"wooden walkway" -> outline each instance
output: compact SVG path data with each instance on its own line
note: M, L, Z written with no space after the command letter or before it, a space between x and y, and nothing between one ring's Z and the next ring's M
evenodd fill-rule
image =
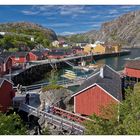
M59 108L55 107L55 109L54 109L55 111L54 111L54 114L48 113L44 111L40 111L40 110L34 107L25 104L22 104L20 105L19 110L21 110L26 112L29 113L29 115L33 115L41 119L39 119L40 121L39 122L41 123L47 121L49 123L57 127L57 128L62 129L67 131L73 133L73 134L81 135L84 134L84 131L85 131L85 127L78 123L77 122L81 122L87 119L87 118L76 115L74 113L71 113L67 111L64 111L65 110L59 109ZM72 120L68 120L68 119L64 118L64 114L69 114L70 113L71 115L68 115L68 116L72 116L73 115L73 118L75 116L77 117L75 121L74 120L72 121ZM63 116L60 116L60 114L62 115L63 114ZM74 122L77 121L77 122ZM61 113L60 113L61 112ZM63 112L63 113L62 112ZM59 115L59 116L58 116ZM66 116L65 116L66 117ZM78 118L79 118L79 119ZM79 120L79 121L78 121Z
M57 84L63 86L67 88L68 87L72 86L81 85L87 78L88 77L92 75L93 74L88 74L90 75L80 76L73 80L63 80L57 81ZM50 85L50 83L48 82L43 82L43 83L27 86L22 86L22 89L26 91L38 89L40 89L44 86ZM14 87L15 91L17 88L18 87Z

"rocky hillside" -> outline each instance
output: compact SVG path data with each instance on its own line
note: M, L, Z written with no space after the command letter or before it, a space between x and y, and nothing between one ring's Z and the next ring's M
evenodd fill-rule
M88 35L88 38L96 40L105 41L114 42L118 42L131 47L140 47L140 11L134 11L136 12L131 12L123 15L114 20L109 22L103 23L100 30L98 31L93 30L86 33L82 34L83 37L83 34L86 38Z
M96 36L96 39L99 38L99 40L110 41L115 41L134 46L140 46L140 11L135 11L137 12L132 12L124 15L120 17L113 21L102 24L101 30L99 32Z

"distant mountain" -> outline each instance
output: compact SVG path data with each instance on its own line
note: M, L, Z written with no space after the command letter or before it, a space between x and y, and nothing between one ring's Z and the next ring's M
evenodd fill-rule
M85 33L81 34L82 38L84 35L87 39L87 36L89 39L98 40L106 42L117 42L123 44L125 46L136 47L140 47L140 11L135 11L123 15L112 21L103 23L100 30L99 31L93 30L90 31Z

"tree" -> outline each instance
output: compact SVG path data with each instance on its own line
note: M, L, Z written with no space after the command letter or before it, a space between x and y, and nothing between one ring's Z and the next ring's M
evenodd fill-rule
M56 85L58 80L58 74L56 69L52 69L50 73L49 79L49 83L52 85Z
M111 104L103 108L105 109L101 110L103 111L100 116L95 115L95 114L89 117L94 121L87 121L84 123L87 131L86 130L86 134L95 135L135 135L139 135L140 133L140 83L138 83L137 85L136 83L134 90L128 89L125 94L126 95L126 99L119 104L119 108L118 109L118 104L111 105ZM118 119L118 114L119 116L119 122ZM108 118L109 117L111 118Z
M15 113L8 115L0 113L0 135L23 135L27 134L27 130L26 127L20 118L20 116Z

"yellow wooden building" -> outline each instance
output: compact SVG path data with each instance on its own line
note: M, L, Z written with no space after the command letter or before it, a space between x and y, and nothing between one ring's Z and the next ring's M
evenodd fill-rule
M120 52L121 50L122 49L120 44L112 44L112 48L114 49L114 52Z
M101 53L101 54L106 52L106 47L104 45L98 44L94 47L93 52L94 53Z
M87 44L84 48L84 52L85 54L89 54L93 52L94 45L92 44Z
M106 53L110 53L117 52L121 51L121 45L115 44L111 44L107 43L109 44L87 44L84 48L84 52L85 54L96 53L102 54Z

